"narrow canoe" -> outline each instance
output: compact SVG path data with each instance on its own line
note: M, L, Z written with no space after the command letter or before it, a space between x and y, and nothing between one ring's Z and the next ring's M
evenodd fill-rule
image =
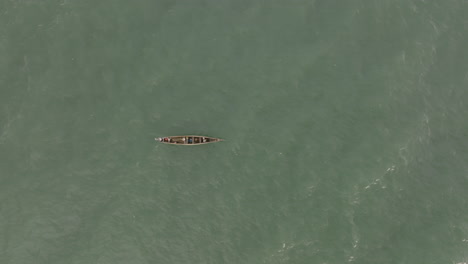
M155 140L166 144L181 145L198 145L211 143L216 142L223 141L223 139L216 138L203 136L190 135L187 135L183 136L174 136L155 138Z

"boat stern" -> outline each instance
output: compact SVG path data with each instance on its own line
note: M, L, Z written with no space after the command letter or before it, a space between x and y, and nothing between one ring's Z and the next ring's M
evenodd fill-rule
M155 138L155 140L160 142L167 143L171 143L171 139L168 137L158 137L160 138Z

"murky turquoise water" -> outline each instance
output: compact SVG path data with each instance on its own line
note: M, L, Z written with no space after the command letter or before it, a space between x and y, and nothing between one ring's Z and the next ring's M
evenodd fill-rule
M0 264L179 263L464 263L468 262L468 39L468 5L466 1L238 1L67 1L46 0L42 1L2 1L0 9ZM193 147L173 146L156 143L153 137L194 134L224 138L225 142Z

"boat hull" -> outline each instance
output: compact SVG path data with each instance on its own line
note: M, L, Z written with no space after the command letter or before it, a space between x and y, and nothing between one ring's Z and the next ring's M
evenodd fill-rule
M155 138L155 140L160 142L162 143L174 145L185 145L189 146L194 145L200 145L223 141L222 139L210 137L203 136L189 135L186 135L182 136L174 136Z

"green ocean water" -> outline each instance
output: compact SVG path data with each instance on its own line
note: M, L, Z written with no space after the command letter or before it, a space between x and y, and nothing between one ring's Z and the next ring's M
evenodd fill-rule
M179 263L426 263L468 263L468 1L438 1L278 1L241 0L197 1L108 1L27 1L1 0L0 5L0 264ZM155 141L154 137L195 134L224 138L224 142L193 147L163 145Z

